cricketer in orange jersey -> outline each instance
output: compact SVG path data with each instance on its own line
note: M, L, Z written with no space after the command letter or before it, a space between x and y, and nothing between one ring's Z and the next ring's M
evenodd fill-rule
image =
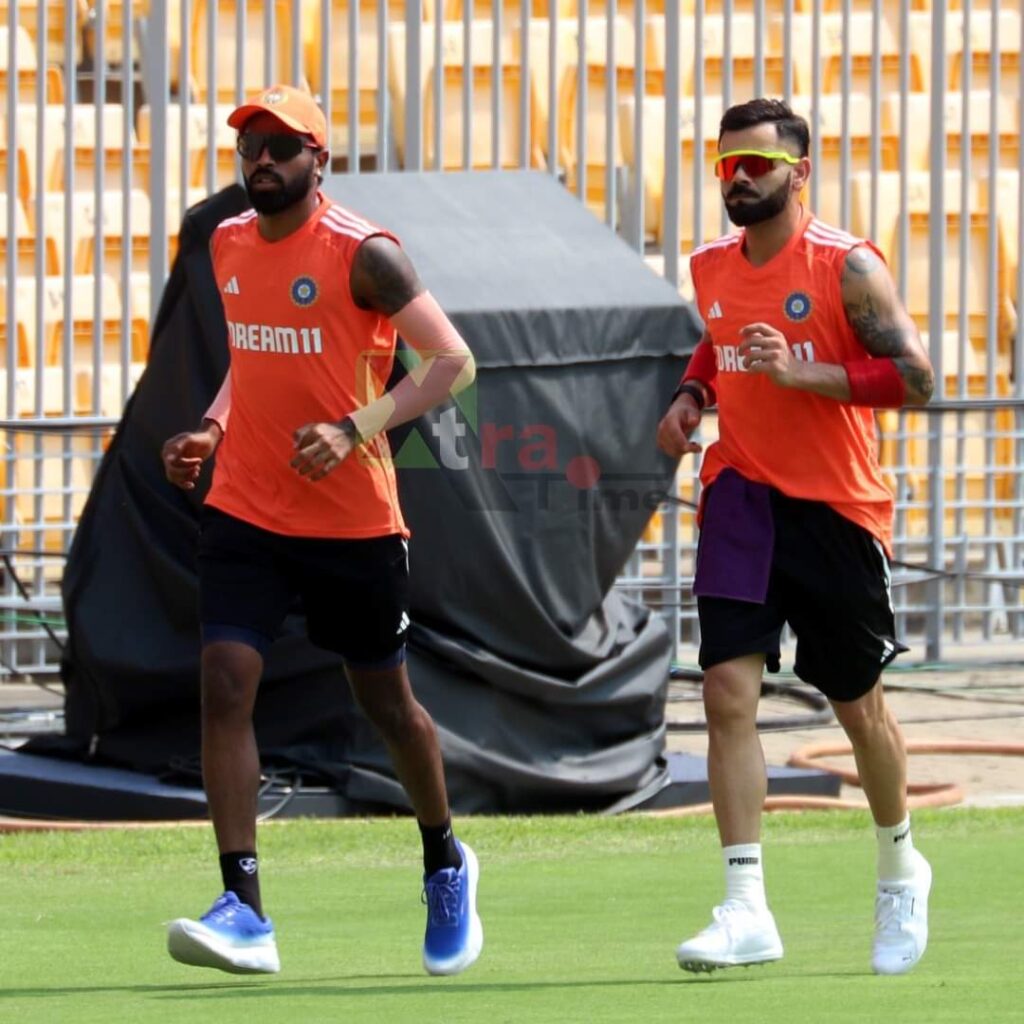
M932 369L913 322L903 308L883 259L873 244L816 220L799 200L811 174L808 125L781 101L758 99L730 108L722 118L716 167L728 216L741 230L696 249L690 261L697 303L707 328L658 431L659 447L674 457L700 449L690 438L706 405L717 400L720 440L709 448L701 468L702 512L694 590L698 597L705 707L709 734L708 775L723 852L726 893L709 926L677 949L679 965L695 971L778 960L784 951L765 893L759 830L767 780L755 719L764 669L778 671L781 630L788 622L797 638L795 673L825 693L850 741L877 829L878 865L872 967L879 974L905 973L918 961L926 946L930 867L912 843L906 800L906 755L901 731L884 698L880 672L900 651L889 590L892 499L877 465L873 408L926 404L934 387Z
M302 600L310 641L341 656L354 697L383 738L418 821L422 838L427 921L421 959L430 974L456 974L473 964L482 949L483 931L475 906L479 868L473 851L453 834L436 727L412 692L404 658L408 627L408 545L385 431L420 415L473 381L473 355L425 287L393 235L325 198L319 187L328 158L325 116L308 93L280 84L266 90L230 114L252 210L219 224L211 241L212 268L225 308L230 371L200 427L167 440L162 451L167 478L180 487L193 489L204 461L217 452L213 481L203 512L199 549L203 779L218 846L224 892L202 918L173 920L168 929L168 952L183 963L241 973L275 973L281 968L272 922L263 913L256 848L256 816L260 763L251 721L265 656L292 602ZM399 330L423 361L393 388L386 391Z

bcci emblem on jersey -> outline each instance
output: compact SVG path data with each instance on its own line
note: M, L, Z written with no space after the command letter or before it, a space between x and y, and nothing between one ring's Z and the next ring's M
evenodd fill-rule
M803 321L810 315L811 309L811 302L810 297L805 293L799 292L795 292L788 295L784 302L784 312L787 318L792 321L797 322Z
M293 281L290 288L291 299L297 306L308 307L316 301L318 294L316 282L310 276L300 276Z

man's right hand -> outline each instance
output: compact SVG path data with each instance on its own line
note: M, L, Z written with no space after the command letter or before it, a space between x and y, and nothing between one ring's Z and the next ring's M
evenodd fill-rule
M702 446L698 443L689 440L690 436L700 423L701 411L693 397L683 392L677 397L659 424L657 438L658 447L669 456L677 459L688 453L696 453L702 451Z
M222 431L218 424L210 422L202 430L181 433L167 440L162 447L162 458L167 479L172 483L185 490L194 489L204 461L213 455L222 437Z

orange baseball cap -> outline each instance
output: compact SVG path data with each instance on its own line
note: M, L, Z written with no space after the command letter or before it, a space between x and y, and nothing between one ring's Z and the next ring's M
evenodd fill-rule
M310 93L285 84L278 84L269 87L232 111L227 120L229 126L239 129L254 115L261 112L270 113L286 127L294 131L309 134L320 147L327 148L327 132L325 116Z

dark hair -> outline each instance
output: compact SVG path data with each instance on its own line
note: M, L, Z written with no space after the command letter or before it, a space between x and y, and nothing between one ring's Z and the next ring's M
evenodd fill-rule
M764 123L775 123L779 139L789 139L797 145L800 157L808 156L810 137L808 122L796 113L782 100L763 98L755 98L744 103L732 106L724 114L720 123L719 142L724 132L743 130Z

